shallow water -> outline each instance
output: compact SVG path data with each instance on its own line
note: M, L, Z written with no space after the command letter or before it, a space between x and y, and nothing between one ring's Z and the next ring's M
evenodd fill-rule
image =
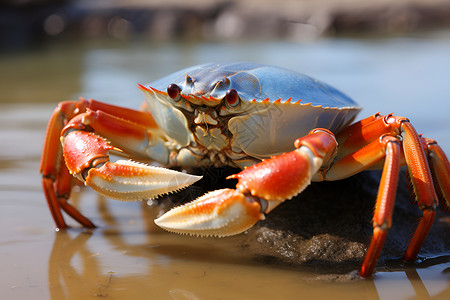
M99 197L89 189L76 189L72 200L99 228L92 231L76 228L61 232L56 232L42 192L38 171L40 154L46 121L58 101L83 96L137 108L142 98L135 84L148 82L185 66L214 61L250 60L287 67L323 80L339 88L365 107L361 115L392 112L409 117L419 131L438 140L446 152L450 154L449 103L450 32L436 32L399 38L373 39L324 39L307 43L298 43L290 41L248 42L229 44L158 44L105 42L50 44L25 52L0 56L0 84L2 92L0 100L0 216L3 225L0 229L0 253L1 257L0 288L5 299L71 299L104 297L135 299L288 299L304 297L308 299L346 298L351 299L450 299L450 263L447 255L410 268L389 266L389 272L379 269L374 280L354 280L347 282L315 281L316 274L310 270L296 270L259 263L233 246L233 239L202 239L169 234L154 226L152 221L159 209L139 203L123 203Z

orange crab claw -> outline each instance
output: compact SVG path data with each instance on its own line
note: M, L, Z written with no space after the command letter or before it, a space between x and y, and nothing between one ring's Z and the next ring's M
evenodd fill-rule
M70 131L64 138L64 156L67 167L70 173L98 192L110 198L121 200L135 200L156 198L162 195L178 191L188 186L201 179L201 176L195 176L173 170L125 160L119 160L115 162L109 162L109 150L120 150L111 146L106 140L91 132L79 131Z
M308 136L297 140L295 145L298 149L263 161L246 169L235 175L230 176L227 178L239 179L235 189L224 189L211 192L183 206L177 207L166 213L155 221L157 225L169 231L180 233L187 233L199 235L227 236L241 233L250 228L258 221L264 219L264 214L268 213L285 200L290 199L300 193L310 184L312 177L322 165L324 156L328 157L329 153L333 153L336 147L336 142L332 133L322 129L313 130Z
M252 196L247 196L239 191L232 189L222 189L208 193L197 199L182 206L177 207L169 211L154 221L160 227L172 232L184 234L190 234L202 236L215 236L222 237L241 233L250 228L257 222L265 218L260 205Z
M312 154L307 154L308 148L303 148L292 151L270 159L265 160L260 163L247 168L239 173L228 177L240 180L236 187L243 192L249 192L254 196L269 200L282 201L289 199L298 194L310 183L311 176L315 172L317 168L313 167L311 161Z
M119 150L114 147L110 146L106 140L95 134L90 132L77 131L73 131L68 133L64 140L64 146L63 150L66 164L71 175L72 174L76 174L81 172L85 169L91 167L95 167L96 164L108 161L108 152L111 150Z
M163 195L176 192L189 186L200 179L201 176L191 175L173 170L125 160L119 160L113 163L107 162L99 168L93 168L89 170L85 183L93 189L109 198L124 201L131 201L157 198Z
M295 141L296 150L279 155L263 161L246 169L239 173L228 177L240 180L236 187L243 192L249 192L254 196L270 201L282 202L295 196L301 192L310 184L312 176L317 172L322 165L324 161L328 161L335 152L337 144L333 134L327 130L323 129L315 129L308 135Z

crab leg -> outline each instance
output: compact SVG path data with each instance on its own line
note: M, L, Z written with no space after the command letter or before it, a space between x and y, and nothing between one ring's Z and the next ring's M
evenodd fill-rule
M391 227L393 209L397 188L400 165L400 152L401 148L398 140L393 137L385 136L382 141L383 147L385 149L386 157L378 192L373 220L373 237L361 268L361 277L368 277L372 274L378 260L386 238L387 232Z
M229 177L239 180L236 186L237 190L224 189L209 193L183 206L176 207L154 221L157 225L169 231L180 233L188 233L198 235L207 235L224 236L238 234L250 228L258 221L264 219L264 214L268 213L285 200L294 197L306 188L310 183L312 177L322 165L324 160L332 156L336 149L337 144L333 134L325 129L315 129L307 136L295 141L296 150L265 160L244 170L237 174Z
M410 261L415 259L431 227L435 217L435 211L438 204L438 199L435 191L433 187L433 181L427 159L419 136L412 125L408 122L403 122L401 126L405 156L419 207L423 211L423 216L406 251L404 258L405 260Z
M373 141L361 149L342 158L332 165L330 169L325 171L325 173L320 175L320 180L336 180L340 178L348 177L384 160L384 164L382 176L379 187L373 220L373 236L367 253L361 268L361 276L366 277L371 276L375 267L384 244L387 233L391 226L392 222L392 216L397 188L400 164L402 156L400 142L396 137L385 135L380 138Z
M447 157L442 149L435 140L429 139L424 139L424 142L427 148L426 149L429 155L433 172L434 172L437 183L435 186L440 192L444 198L446 204L449 209L450 207L450 163Z
M166 149L166 153L162 152L159 158L164 159L164 153L168 156L167 149L163 148L163 138L153 134L158 129L150 114L142 112L124 109L94 101L87 101L82 99L78 102L64 102L60 104L51 117L48 125L41 163L41 169L45 194L53 217L58 228L65 228L66 224L60 210L62 209L85 227L94 227L94 224L81 214L66 201L70 197L71 178L70 173L105 196L122 200L133 200L154 197L181 189L200 179L200 177L138 163L121 160L114 162L109 162L109 151L115 151L120 152L124 151L148 158L153 147Z
M336 137L339 143L339 154L337 160L362 148L368 144L380 138L380 136L387 134L388 135L396 136L400 134L400 124L404 121L408 121L406 118L393 116L392 114L386 115L384 116L377 113L350 126L336 135Z
M173 209L155 221L160 226L168 230L181 233L224 236L238 233L250 227L284 200L289 199L299 193L308 185L310 180L336 180L348 177L363 170L377 166L384 161L383 171L378 193L373 221L373 237L361 269L361 275L366 278L372 275L386 238L387 232L391 226L400 166L404 164L408 165L419 206L423 212L423 216L405 255L406 260L414 260L434 220L437 199L429 166L424 149L425 144L406 118L389 115L383 116L377 114L351 126L338 136L346 154L335 159L337 142L331 132L320 129L314 130L307 136L296 141L297 150L266 160L230 177L239 180L236 190L221 190L212 192L184 206ZM428 142L428 152L433 160L434 173L439 177L438 181L445 197L449 195L450 164L440 148L433 142ZM235 226L239 221L245 225Z
M61 102L52 114L48 123L42 153L40 167L40 171L42 178L43 189L46 196L47 202L54 220L58 229L67 227L60 209L70 211L70 215L81 224L85 227L95 227L94 224L82 215L66 201L70 194L70 188L66 187L71 185L71 178L62 158L62 147L60 141L61 132L67 120L72 118L79 111L84 111L88 103L83 98L80 102L72 101Z
M383 117L381 116L363 126L347 129L343 144L349 149L361 146L356 143L352 146L355 136L364 141L373 141L368 145L338 160L324 175L324 180L336 180L350 176L375 164L384 155L377 148L378 141L375 137L385 134L402 137L403 149L399 159L404 158L408 167L419 207L423 211L423 216L407 249L404 258L406 260L414 260L418 253L432 225L435 215L435 211L438 201L433 185L433 181L421 138L406 118L388 115ZM380 211L376 209L374 217L374 236L368 253L361 270L361 275L367 277L371 275L384 242L384 237L379 233L383 226L379 226ZM438 157L438 161L443 162L444 167L436 171L437 176L444 176L439 180L448 194L448 186L445 181L449 173L447 160L436 147L430 147L429 151ZM381 180L379 193L396 186L391 182ZM387 222L384 230L388 230L391 222ZM393 197L392 205L389 209L393 210ZM378 130L378 134L372 132ZM394 191L391 197L395 195Z

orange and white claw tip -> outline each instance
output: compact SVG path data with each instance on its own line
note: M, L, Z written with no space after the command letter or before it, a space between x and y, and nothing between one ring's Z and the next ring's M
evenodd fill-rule
M158 167L148 165L131 161L119 160L113 163L109 162L98 168L94 168L90 169L86 178L86 184L101 194L113 199L122 200L132 200L153 199L165 194L176 192L188 186L201 179L203 177L188 174L169 169Z
M257 222L266 218L260 209L260 204L251 198L246 196L239 191L232 189L222 189L207 193L197 199L182 206L176 207L166 213L154 221L158 226L169 231L182 234L189 234L201 236L213 236L222 237L241 233L250 228Z

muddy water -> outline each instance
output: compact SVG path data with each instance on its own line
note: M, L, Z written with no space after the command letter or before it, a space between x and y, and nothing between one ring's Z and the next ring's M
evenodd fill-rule
M450 123L447 115L450 110L448 75L450 64L450 32L439 32L423 36L370 40L346 39L317 41L305 44L277 41L267 43L251 42L228 45L212 44L114 44L110 43L73 45L53 44L28 52L0 56L1 81L0 112L0 243L0 288L3 299L71 299L107 297L114 299L310 299L348 298L353 299L450 299L450 274L449 249L416 267L388 266L389 273L379 268L374 280L330 281L316 281L314 271L265 265L234 246L233 239L203 239L169 234L154 226L152 220L160 211L161 207L150 207L142 203L123 203L100 197L88 189L75 187L72 201L100 228L86 231L71 223L75 227L63 232L56 232L42 193L38 171L40 153L46 121L57 101L82 95L134 107L143 99L135 87L136 82L144 83L185 66L213 61L250 60L290 67L323 79L346 92L365 107L364 116L378 111L408 116L420 131L439 140L446 152L450 154Z

